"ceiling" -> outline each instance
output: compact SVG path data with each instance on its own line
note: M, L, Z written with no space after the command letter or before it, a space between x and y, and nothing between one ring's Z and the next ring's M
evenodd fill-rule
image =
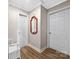
M37 7L37 6L42 5L47 9L51 8L63 2L68 1L66 0L9 0L9 4L11 5L19 8L27 11L28 12L32 10Z

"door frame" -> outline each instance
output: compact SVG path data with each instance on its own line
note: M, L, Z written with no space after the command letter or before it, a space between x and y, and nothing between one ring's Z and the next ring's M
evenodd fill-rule
M53 14L54 14L63 10L70 8L69 4L68 6L67 6L63 8L58 9L53 11L48 12L47 17L47 48L50 48L50 30L49 32L50 28L50 23L49 25L50 21L50 15Z
M24 16L24 17L27 17L27 21L28 21L28 23L27 26L29 25L29 21L28 21L28 15L25 15L26 14L18 13L18 19L17 19L17 46L18 46L18 48L20 48L19 26L18 28L19 20L20 20L20 16ZM29 29L28 29L27 34L29 34ZM28 36L29 37L29 35ZM28 44L28 42L27 43ZM28 27L27 27L28 28Z

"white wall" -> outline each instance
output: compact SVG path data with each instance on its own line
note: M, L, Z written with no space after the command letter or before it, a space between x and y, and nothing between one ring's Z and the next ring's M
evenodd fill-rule
M30 28L29 28L29 38L30 38L29 44L31 44L32 46L36 47L35 49L37 50L37 49L40 50L39 52L42 52L42 50L44 50L47 47L47 10L43 6L40 6L36 8L34 10L30 12L30 15L29 15L29 27L30 27L30 20L32 16L36 16L38 18L38 31L37 34L33 34L30 32ZM38 48L36 49L36 48Z
M19 11L18 10L14 8L9 6L9 10L8 23L8 37L9 35L8 39L10 40L10 39L14 41L12 42L16 42L17 40L17 21L18 17L17 17L19 13Z
M39 49L40 49L40 37L41 39L40 34L40 26L41 18L40 20L41 14L41 10L40 6L34 9L34 10L30 12L29 17L29 44L30 44L35 47ZM36 16L38 20L38 30L37 34L32 34L30 31L30 21L32 16Z
M42 5L41 8L41 49L48 47L47 46L47 9L45 9Z
M17 22L19 19L19 14L27 15L27 13L21 10L10 5L9 4L9 9L8 14L9 12L8 17L8 39L13 41L14 42L18 41L17 40L17 30L18 30L17 26Z

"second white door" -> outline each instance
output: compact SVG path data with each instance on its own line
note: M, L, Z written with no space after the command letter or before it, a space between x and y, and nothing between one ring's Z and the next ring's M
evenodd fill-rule
M50 48L58 49L56 50L67 52L65 53L69 54L69 50L71 50L69 48L70 44L69 46L70 42L69 44L70 40L69 36L70 34L69 35L70 31L69 33L70 28L69 30L70 23L70 19L69 16L70 18L69 12L70 14L69 9L70 8L63 10L53 14L52 13L49 17L50 19L50 23L49 28L50 26L49 31L49 35L50 37L49 38L50 42L49 40L50 44Z
M19 27L19 42L20 48L21 48L27 45L28 43L28 21L27 16L20 15L19 18L19 23L18 21Z

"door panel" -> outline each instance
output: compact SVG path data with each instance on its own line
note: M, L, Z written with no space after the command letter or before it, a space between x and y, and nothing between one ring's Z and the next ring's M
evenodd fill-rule
M21 48L27 45L28 43L28 21L27 17L23 16L20 16L19 23L19 35L20 47Z
M56 49L60 51L62 51L66 52L66 50L68 54L69 52L69 43L70 45L69 40L70 42L69 36L69 32L70 28L69 30L70 23L69 25L70 21L69 15L70 17L69 13L69 9L65 9L65 10L52 14L51 14L49 18L50 18L50 27L49 32L50 32L52 33L48 35L50 35L50 47Z

